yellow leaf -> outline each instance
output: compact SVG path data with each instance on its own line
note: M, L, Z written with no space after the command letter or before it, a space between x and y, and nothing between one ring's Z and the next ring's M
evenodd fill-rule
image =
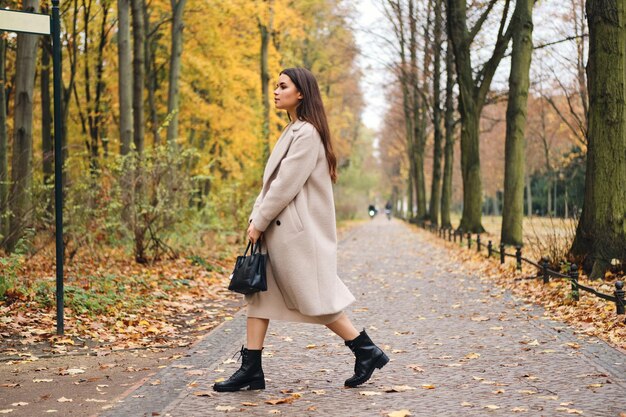
M401 409L403 410L393 411L388 414L388 417L405 417L410 416L412 415L408 409Z
M474 404L467 402L463 402L460 404L464 407L474 407Z
M465 356L466 359L476 359L480 357L481 355L477 353L470 353Z
M435 389L435 386L432 384L423 384L422 383L421 388L426 389Z

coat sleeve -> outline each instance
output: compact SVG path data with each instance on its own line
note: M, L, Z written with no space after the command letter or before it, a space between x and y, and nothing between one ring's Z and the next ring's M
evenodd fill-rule
M271 183L262 201L254 214L252 221L256 229L264 231L278 215L298 194L313 171L317 162L321 141L318 131L311 125L306 125L298 130L289 149L280 164L275 178Z
M262 190L257 197L254 204L252 211L249 217L249 223L252 223L253 219L257 212L262 200Z

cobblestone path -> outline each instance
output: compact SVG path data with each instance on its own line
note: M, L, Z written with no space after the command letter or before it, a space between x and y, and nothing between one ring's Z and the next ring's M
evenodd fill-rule
M229 415L252 416L385 416L395 411L408 410L412 416L561 416L573 415L617 417L626 412L626 356L598 339L577 333L567 325L544 319L541 309L512 299L507 293L476 277L464 275L457 266L444 263L446 249L425 238L425 233L396 220L389 221L380 215L374 221L355 227L339 244L340 275L358 299L348 312L357 326L366 329L374 341L385 349L392 361L366 384L355 389L343 389L343 381L352 374L353 356L340 339L323 326L271 322L262 360L268 387L263 391L215 394L210 388L216 379L229 376L240 365L231 359L243 343L245 332L245 314L240 313L195 345L186 356L156 375L109 410L104 411L106 416L214 416Z

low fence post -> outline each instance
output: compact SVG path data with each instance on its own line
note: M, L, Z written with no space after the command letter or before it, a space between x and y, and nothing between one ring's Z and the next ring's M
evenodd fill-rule
M518 271L522 271L522 255L521 251L522 247L518 245L517 247L516 245L516 253L515 253L517 265L517 269Z
M614 284L616 289L614 292L616 299L616 311L618 315L626 314L625 304L625 300L624 281L618 281Z
M487 247L488 251L488 258L491 258L493 249L492 241L490 240L489 239Z
M576 264L572 263L570 267L569 275L571 280L571 287L572 291L571 295L574 301L579 301L578 279L579 275L578 271L578 267Z
M452 228L450 227L446 230L448 230L448 241L452 241Z
M453 233L453 242L456 243L457 239L457 233L456 229Z
M477 234L476 242L477 244L477 252L480 252L481 250L481 241L480 234Z
M467 241L468 249L471 249L472 241L472 237L470 232L468 232L467 235Z
M463 242L463 229L459 228L458 231L459 229L459 233L460 243L462 246Z
M500 251L500 263L503 264L505 263L505 247L504 243L501 242L499 247Z
M549 281L549 275L548 268L549 262L548 257L543 256L541 262L543 277L543 283L548 285Z

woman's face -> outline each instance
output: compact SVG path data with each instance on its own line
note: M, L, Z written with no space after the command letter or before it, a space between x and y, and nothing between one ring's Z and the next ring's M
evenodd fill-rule
M274 91L274 100L276 109L286 110L289 112L293 112L296 108L303 96L297 89L290 77L285 74L281 74L276 85L276 89Z

